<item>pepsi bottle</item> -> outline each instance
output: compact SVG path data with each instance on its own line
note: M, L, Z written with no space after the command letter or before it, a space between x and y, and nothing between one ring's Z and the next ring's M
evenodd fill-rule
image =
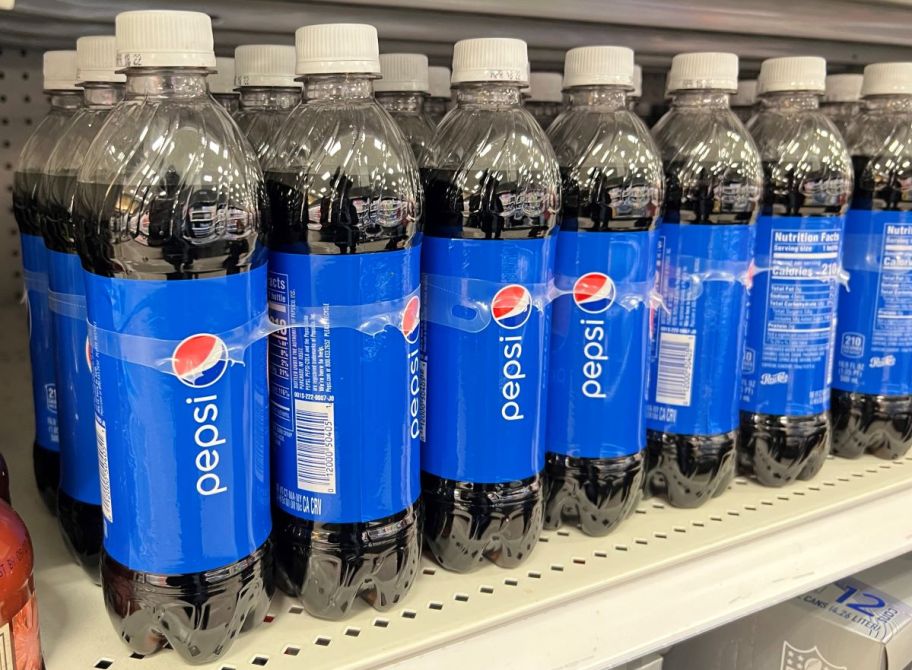
M562 78L559 73L543 72L531 72L530 77L529 96L525 106L543 129L547 130L561 113L563 105L562 90Z
M420 164L427 149L434 137L435 125L425 111L425 105L430 89L428 74L427 57L421 54L382 54L380 58L382 78L375 83L375 88L377 100L396 122L411 147L416 158Z
M896 459L906 454L912 444L912 75L912 63L881 63L866 67L863 85L864 111L851 126L847 138L854 165L854 192L846 223L845 268L849 275L848 284L840 289L832 400L833 452L839 456L856 457L867 451L881 458Z
M40 214L44 206L38 199L38 191L47 161L63 131L82 104L82 93L76 86L76 51L49 51L44 54L44 88L50 97L51 110L38 125L23 147L14 173L13 192L13 211L19 228L29 320L29 345L36 430L33 451L34 472L38 489L45 503L52 512L56 512L58 487L60 476L55 357L53 331L49 306L49 276L47 251L43 241Z
M448 67L432 66L428 68L429 82L429 96L424 106L426 114L435 128L442 120L451 107L452 99L450 89L450 71Z
M218 57L216 60L215 71L208 75L209 92L214 99L233 116L239 111L239 94L236 88L235 63L234 58L226 57Z
M736 90L737 56L718 52L676 55L669 78L673 106L652 131L663 157L666 184L665 201L658 243L657 282L664 305L655 309L647 415L647 493L662 495L675 507L696 507L724 491L733 476L738 435L738 405L747 301L747 278L753 250L754 228L762 186L762 168L757 150L746 129L729 108L729 94Z
M116 17L117 58L126 75L126 98L111 111L89 148L79 172L73 206L77 246L84 270L104 534L101 573L106 608L119 635L136 653L147 655L168 644L188 663L207 663L224 654L238 634L262 622L274 590L270 532L266 341L249 339L266 316L266 253L261 222L263 183L255 155L226 111L208 93L206 75L215 66L210 19L206 14L178 11L123 12Z
M253 147L262 164L273 144L281 127L291 112L301 102L301 84L295 80L295 51L293 46L277 45L242 45L235 49L236 82L239 90L239 109L234 115L234 119Z
M332 24L303 27L297 31L298 74L305 76L306 101L289 118L270 156L266 176L271 205L269 279L269 310L274 323L293 326L275 333L270 340L271 417L274 476L274 534L280 588L298 598L310 615L335 620L350 615L359 596L381 611L400 603L416 579L420 557L419 492L420 364L419 358L420 182L413 153L392 118L374 99L373 81L380 73L376 28L367 25Z
M738 83L737 92L731 96L730 103L732 111L743 123L747 124L757 111L757 93L758 81L755 79L741 80Z
M99 562L103 531L92 386L91 360L85 310L85 292L82 266L76 248L75 225L71 214L78 170L93 140L112 109L123 97L123 75L115 74L116 49L114 36L92 36L77 39L77 78L84 90L84 107L73 116L48 159L45 177L39 185L39 198L44 204L42 227L49 260L52 320L55 336L61 476L58 497L58 518L65 542L76 560L96 583L100 583Z
M502 567L513 567L527 559L538 540L543 522L544 424L550 319L549 286L552 280L559 207L560 172L546 135L522 104L520 89L527 75L526 43L513 39L475 39L456 42L453 63L453 83L457 88L457 104L440 125L423 178L426 202L422 272L426 304L422 348L425 383L426 425L422 440L422 479L426 542L437 561L447 569L468 573L490 560Z
M859 116L862 110L860 96L863 79L863 75L857 74L836 74L826 76L825 93L820 108L823 113L830 118L843 137L847 137L849 127Z
M553 304L546 441L545 529L557 528L564 519L575 521L589 535L606 535L628 516L640 497L644 477L645 403L649 347L650 294L655 276L656 226L664 193L661 161L647 129L626 106L626 91L632 87L633 51L619 47L582 47L567 52L564 80L572 95L572 106L551 138L561 168L563 210L557 244L555 283L559 295Z
M762 107L749 126L762 158L766 178L761 215L758 219L755 258L742 376L740 468L766 486L781 486L797 479L810 479L820 470L830 447L829 409L833 343L845 218L851 196L852 168L845 144L833 124L819 109L819 99L824 90L826 63L821 57L771 58L762 63L758 87Z

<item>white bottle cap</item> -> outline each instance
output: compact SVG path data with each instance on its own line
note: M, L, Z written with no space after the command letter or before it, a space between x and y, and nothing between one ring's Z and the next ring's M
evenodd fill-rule
M78 90L76 84L76 76L77 64L76 51L68 50L43 52L43 87L44 91L61 90Z
M865 97L879 95L912 94L912 62L895 62L891 63L878 63L865 66L861 96Z
M860 98L864 75L856 74L835 74L826 77L826 86L824 98L825 102L857 102Z
M422 54L394 53L396 54L383 54L379 55L381 70L381 78L374 83L374 91L379 92L417 92L430 93L428 58Z
M77 65L77 81L81 83L92 82L125 82L126 76L116 72L116 38L112 36L87 36L77 39L76 43Z
M633 89L629 95L630 98L639 99L642 97L642 67L639 65L634 65L633 80Z
M380 75L379 48L376 28L372 25L360 24L340 24L305 25L296 31L295 38L297 54L296 73L300 75L358 73L363 74Z
M757 89L758 96L773 92L792 91L810 91L823 93L825 89L826 69L826 60L820 57L783 57L767 59L762 62Z
M754 79L740 80L737 87L737 92L731 96L730 103L732 107L750 107L756 104L758 81Z
M540 102L561 102L562 98L562 77L559 73L545 72L532 72L530 75L530 92L529 101Z
M210 16L200 12L164 10L139 10L119 13L115 18L118 66L122 68L139 67L184 67L215 68L215 60Z
M452 81L453 85L469 82L509 82L522 85L529 81L529 67L526 43L522 40L510 38L477 38L458 41L454 47Z
M295 81L295 72L296 52L293 46L266 44L241 45L235 49L235 85L239 87L300 87L302 83Z
M428 68L429 78L430 97L450 99L451 95L450 90L450 69L446 67L436 66Z
M218 57L216 60L216 72L209 74L207 78L210 92L213 94L231 94L235 93L235 62L233 58L223 57Z
M674 56L668 78L668 92L672 93L678 91L707 89L734 93L737 89L738 59L737 55L731 53L717 52L697 52L680 54Z
M625 47L603 46L577 47L568 51L565 58L564 79L564 88L593 85L617 85L629 90L633 90L634 54L632 50Z

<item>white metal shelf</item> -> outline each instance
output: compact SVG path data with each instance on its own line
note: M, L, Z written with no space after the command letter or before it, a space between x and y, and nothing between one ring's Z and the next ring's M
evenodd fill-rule
M774 491L739 478L727 493L698 510L673 510L657 500L647 500L617 533L601 539L588 538L571 529L549 532L523 567L505 571L490 565L471 575L450 574L425 559L422 574L402 607L381 614L362 604L347 622L326 622L307 617L284 595L274 599L271 621L241 637L214 670L371 669L419 670L476 667L601 670L663 648L675 642L912 549L912 458L889 463L868 456L856 461L830 459L817 479ZM0 401L6 430L3 448L12 469L14 502L31 529L38 562L37 583L43 642L49 670L89 670L98 666L118 670L172 670L182 664L169 650L143 659L134 658L117 638L105 614L100 592L68 558L53 519L44 511L33 486L29 453L32 425L23 311L19 308L0 309L0 319L6 326L0 334Z

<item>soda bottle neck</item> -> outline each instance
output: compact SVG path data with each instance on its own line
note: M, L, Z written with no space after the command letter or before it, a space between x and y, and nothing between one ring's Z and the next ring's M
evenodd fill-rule
M875 96L868 97L863 100L863 107L865 112L878 114L907 113L912 112L912 95L904 94L891 95Z
M241 87L239 102L241 110L264 111L288 111L294 108L301 100L301 89L297 87Z
M52 91L49 95L51 108L55 110L74 110L80 107L83 102L83 92L80 90L75 90L71 91Z
M307 103L343 100L362 100L374 98L373 79L372 75L344 73L346 74L337 74L310 76L305 80L305 87L304 96Z
M124 97L124 84L96 83L86 83L84 86L84 102L87 107L94 108L110 108L120 102Z
M601 86L589 86L573 88L571 92L571 109L586 111L619 111L627 108L627 94L623 88L616 86Z
M126 99L141 98L176 99L181 100L206 97L208 93L206 76L210 72L203 68L135 68L127 70L126 93Z
M383 92L375 94L378 101L388 112L421 114L424 110L424 106L427 95L417 92Z
M460 85L456 90L458 107L487 108L492 109L518 107L522 105L522 96L520 90L520 84L516 82L473 82Z
M713 89L700 89L696 90L688 90L672 92L672 107L683 110L700 108L709 109L726 109L730 107L730 94L724 91Z
M761 106L764 111L791 112L796 112L814 110L819 109L821 93L812 91L782 91L778 92L767 93L760 97Z

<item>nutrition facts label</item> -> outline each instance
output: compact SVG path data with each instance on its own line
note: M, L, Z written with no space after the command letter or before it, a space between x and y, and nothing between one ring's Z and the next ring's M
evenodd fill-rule
M891 349L912 343L912 225L889 224L885 226L882 259L882 271L878 288L878 294L872 345L877 348Z

